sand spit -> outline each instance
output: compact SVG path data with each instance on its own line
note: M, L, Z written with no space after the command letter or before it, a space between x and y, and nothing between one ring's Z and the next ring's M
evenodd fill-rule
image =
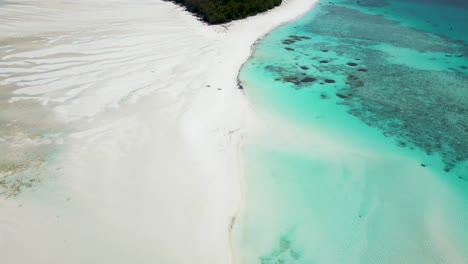
M251 116L242 91L237 89L236 76L241 65L249 57L251 44L278 25L301 15L313 6L313 0L290 0L268 13L222 26L206 26L178 7L166 2L146 0L138 1L110 0L54 1L12 0L0 3L0 145L2 149L0 164L0 237L1 261L7 263L196 263L209 264L232 263L229 236L229 229L240 203L240 180L242 171L238 157L238 148Z

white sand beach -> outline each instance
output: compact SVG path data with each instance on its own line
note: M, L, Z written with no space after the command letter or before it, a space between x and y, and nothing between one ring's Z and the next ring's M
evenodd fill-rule
M156 0L79 0L9 0L0 2L0 164L0 262L9 264L100 263L156 263L167 264L190 263L211 264L234 263L230 242L230 226L241 204L242 165L238 150L253 118L242 90L237 88L237 75L240 67L248 58L255 41L278 25L299 17L314 5L315 0L289 0L269 12L222 26L206 26L174 4Z

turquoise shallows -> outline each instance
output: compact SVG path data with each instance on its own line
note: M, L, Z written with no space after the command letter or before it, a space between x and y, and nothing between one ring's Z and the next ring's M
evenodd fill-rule
M234 241L238 263L245 264L390 264L397 263L420 264L468 264L468 24L468 4L463 1L341 0L332 2L322 1L302 19L278 28L259 42L252 57L241 70L240 78L250 102L258 117L258 128L248 137L244 150L246 176L244 189L245 203L234 229Z

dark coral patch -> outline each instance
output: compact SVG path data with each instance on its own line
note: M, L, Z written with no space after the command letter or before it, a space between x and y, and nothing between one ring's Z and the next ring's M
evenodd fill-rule
M294 51L294 49L289 47L286 47L285 50L292 51Z
M358 69L359 72L366 72L369 70L362 68Z
M311 39L310 37L306 36L292 35L287 36L291 39L298 41L309 39Z
M320 60L319 62L323 64L329 63L329 61L325 60Z
M311 77L307 77L303 79L302 78L301 82L306 83L314 82L318 79L317 78Z
M286 82L293 83L291 84L299 85L301 83L298 79L297 77L285 77L284 80Z
M348 98L348 96L338 93L337 92L336 96L342 99Z
M325 83L329 83L329 84L337 82L335 80L329 79L325 79L325 81L324 79Z
M359 65L356 63L352 62L348 62L347 64L348 66L352 66L353 67Z
M300 68L304 70L308 70L310 68L306 66L300 66Z
M358 76L353 75L349 75L347 78L347 83L349 83L350 84L352 88L360 88L364 86L364 82L357 77Z

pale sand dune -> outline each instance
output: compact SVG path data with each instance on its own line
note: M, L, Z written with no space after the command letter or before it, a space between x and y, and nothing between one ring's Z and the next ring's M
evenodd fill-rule
M0 261L8 264L38 263L196 263L211 264L232 263L229 233L229 226L240 205L240 185L242 169L237 152L242 136L252 117L242 91L236 88L237 71L250 54L250 47L257 39L278 25L301 15L313 6L314 0L291 0L265 14L229 24L227 29L222 26L206 26L181 9L169 3L158 1L90 0L54 1L13 0L0 3L0 147L5 150L0 155L0 194Z

